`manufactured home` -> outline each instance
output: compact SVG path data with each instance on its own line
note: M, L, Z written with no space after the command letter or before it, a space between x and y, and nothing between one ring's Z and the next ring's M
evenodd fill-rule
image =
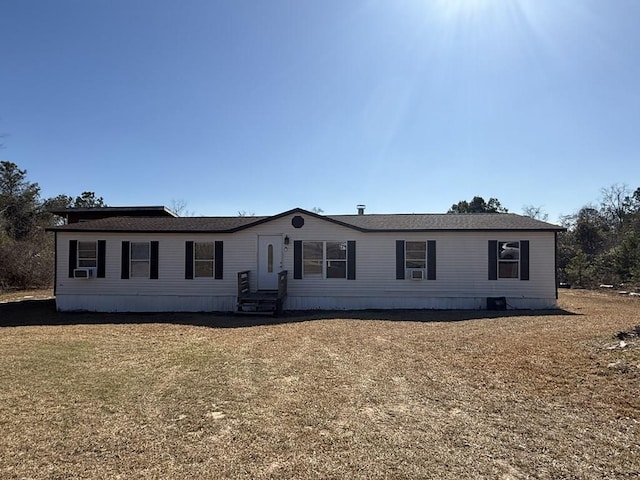
M257 312L282 310L339 309L478 309L491 308L542 309L555 308L557 299L556 268L557 233L564 228L515 214L365 214L363 206L354 215L321 215L298 208L271 216L251 217L177 217L163 207L107 207L98 209L65 210L68 223L51 229L55 234L55 298L59 311L142 312L175 311L208 312Z

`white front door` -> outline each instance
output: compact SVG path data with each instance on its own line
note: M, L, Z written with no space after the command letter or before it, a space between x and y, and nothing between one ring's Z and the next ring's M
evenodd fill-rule
M262 235L258 237L258 290L278 290L278 274L282 269L282 237L279 235Z

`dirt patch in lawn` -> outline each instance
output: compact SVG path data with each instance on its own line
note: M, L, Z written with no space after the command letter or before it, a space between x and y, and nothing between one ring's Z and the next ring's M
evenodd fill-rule
M52 301L28 299L0 305L0 430L0 478L362 478L505 478L637 478L640 473L640 344L632 334L639 323L639 299L577 291L561 292L560 312L360 312L356 314L290 314L278 320L188 314L110 315L56 313Z

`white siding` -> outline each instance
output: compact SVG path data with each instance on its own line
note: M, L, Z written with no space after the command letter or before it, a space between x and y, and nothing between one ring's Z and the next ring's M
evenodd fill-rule
M554 232L464 232L402 233L364 233L317 218L305 216L305 225L299 229L292 227L290 215L232 234L106 234L63 232L57 233L57 267L56 296L59 310L131 311L229 311L235 308L237 271L251 270L251 288L256 289L258 235L280 235L289 237L291 243L283 250L283 269L289 270L288 293L284 309L440 308L485 308L487 297L507 297L508 304L517 308L549 308L556 305ZM295 240L337 241L356 240L356 280L311 278L293 279L293 253ZM512 241L530 240L530 281L512 279L488 280L488 240ZM437 280L396 280L396 240L436 240ZM185 243L189 240L207 242L224 241L224 279L200 278L189 280L184 279ZM68 241L72 240L106 240L106 278L78 279L68 278ZM159 241L159 278L154 280L137 278L121 279L121 244L122 240L135 241Z

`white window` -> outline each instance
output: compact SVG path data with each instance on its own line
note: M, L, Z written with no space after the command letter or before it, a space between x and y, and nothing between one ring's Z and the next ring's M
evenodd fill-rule
M323 242L303 242L303 276L323 276L323 252L324 251Z
M195 277L214 277L214 242L194 242L194 267Z
M78 242L78 261L77 263L78 267L96 267L98 264L98 253L97 242Z
M313 241L311 242L303 242L303 276L310 277L316 276L326 278L347 278L347 242L334 242L330 241L324 242Z
M423 241L405 241L405 268L409 270L418 269L426 269L427 242Z
M148 278L150 271L150 242L132 242L130 248L130 277L141 277Z
M326 252L326 278L347 278L347 242L325 242Z
M78 241L77 264L77 268L88 267L97 267L97 242L93 241Z
M512 241L508 242L500 241L497 244L498 252L497 256L498 260L498 278L519 278L520 245L520 241Z

